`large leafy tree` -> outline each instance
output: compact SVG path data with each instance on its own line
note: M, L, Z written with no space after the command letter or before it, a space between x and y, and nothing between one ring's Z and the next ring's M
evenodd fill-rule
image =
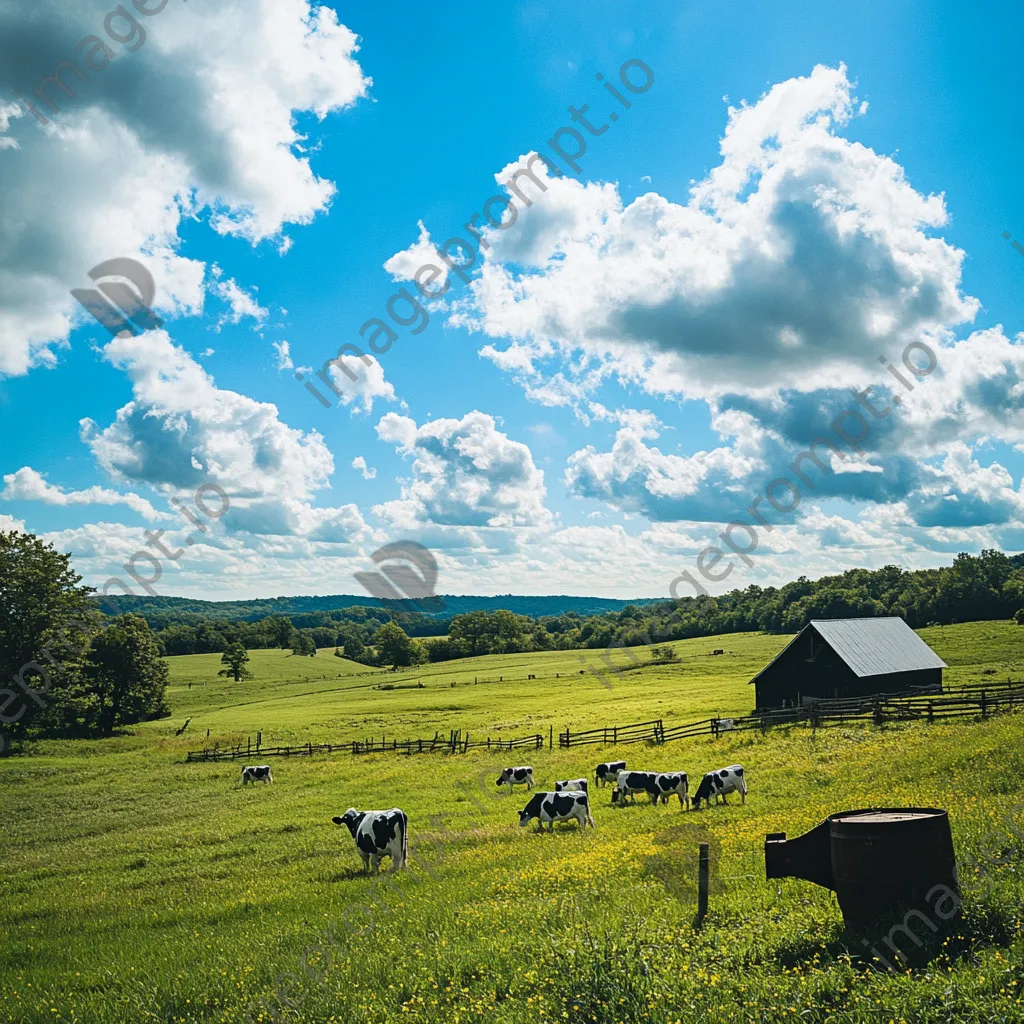
M34 535L13 531L0 533L0 675L4 689L0 691L0 722L6 735L22 735L37 716L56 700L57 691L72 682L97 624L89 599L92 588L80 586L81 577L70 568L70 554L60 552Z
M410 665L413 661L413 651L410 639L401 626L394 622L387 622L379 628L373 638L381 664L389 664L394 668Z
M162 716L170 712L164 696L168 677L167 663L160 657L158 642L142 616L129 614L114 618L104 630L95 636L83 666L83 677L89 690L95 697L97 704L96 730L103 735L110 735L116 727Z
M245 666L250 661L250 657L244 645L240 642L231 643L221 657L221 661L226 667L220 671L217 675L230 676L237 682L252 677L252 673Z
M308 656L315 657L317 652L316 645L312 637L308 632L302 631L294 631L291 637L290 643L293 654L299 656Z

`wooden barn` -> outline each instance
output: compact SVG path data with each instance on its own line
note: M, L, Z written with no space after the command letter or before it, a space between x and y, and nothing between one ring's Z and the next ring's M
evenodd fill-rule
M812 620L751 682L756 688L756 709L795 706L815 700L864 696L879 693L893 694L922 687L941 689L943 668L948 667L923 640L899 617Z

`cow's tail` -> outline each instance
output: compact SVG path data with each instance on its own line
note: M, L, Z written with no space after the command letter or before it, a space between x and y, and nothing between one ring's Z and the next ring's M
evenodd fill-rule
M402 810L401 815L402 841L402 868L407 867L408 857L408 818L405 812Z

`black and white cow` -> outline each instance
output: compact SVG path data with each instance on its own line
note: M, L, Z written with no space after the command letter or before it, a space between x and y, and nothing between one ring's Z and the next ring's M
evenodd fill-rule
M627 796L635 804L635 794L639 792L646 792L650 794L653 802L657 802L655 783L658 773L622 770L618 774L616 783L612 793L612 804L625 803Z
M603 787L609 782L614 783L620 772L626 769L626 761L617 761L598 764L595 770L595 781Z
M363 862L365 873L377 872L382 857L389 856L392 862L391 872L406 867L408 851L408 822L406 813L399 808L383 811L359 811L351 807L343 816L333 816L332 821L338 826L344 825L350 831Z
M242 769L241 777L243 786L250 782L254 783L258 780L262 780L265 783L273 783L270 765L264 765L262 766L247 766Z
M683 772L657 773L650 791L655 803L661 801L667 804L669 800L670 795L674 794L678 795L682 810L689 805L688 782L687 773Z
M526 785L529 792L534 787L533 769L529 766L521 766L519 767L507 767L503 769L496 783L497 787L507 786L510 794L515 785Z
M726 794L738 791L741 795L741 802L745 803L745 799L747 792L747 786L743 767L739 765L733 765L726 768L710 772L705 774L693 798L693 808L698 809L702 800L708 806L714 796L716 802L720 799L723 804L727 803Z
M577 791L588 792L588 780L581 778L579 779L555 781L555 791L560 793L566 791Z
M541 832L545 823L549 826L548 831L553 832L555 821L578 821L581 833L588 823L592 828L596 827L590 811L588 794L583 791L567 791L563 792L539 792L533 795L527 805L519 814L519 823L521 827L527 826L532 819L536 818L538 822L537 832Z

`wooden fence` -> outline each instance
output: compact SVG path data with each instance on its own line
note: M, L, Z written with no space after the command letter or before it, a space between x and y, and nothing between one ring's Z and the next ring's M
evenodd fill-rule
M308 756L320 753L345 753L354 755L376 753L397 753L407 755L422 753L465 753L471 750L485 749L496 752L510 752L517 749L543 749L545 741L541 734L509 739L487 737L472 742L468 733L464 735L461 730L450 732L446 738L437 733L430 739L387 740L385 736L338 742L289 746L262 746L259 736L255 745L250 742L229 747L215 747L187 753L186 762L213 761L227 761L239 759L260 759L266 757L285 757Z
M616 745L647 741L661 743L664 730L663 721L659 720L622 726L611 726L571 733L568 729L559 735L559 747L564 748L580 745L595 744L607 744Z
M659 745L671 741L707 735L717 738L725 732L753 730L765 731L777 726L808 725L814 728L858 722L881 724L898 721L925 720L931 722L942 719L961 717L986 717L990 714L1024 705L1024 682L1008 681L964 684L939 693L919 693L897 696L877 695L839 700L822 700L796 707L767 709L747 716L731 718L716 717L666 728L662 720L622 726L610 726L578 732L567 731L559 733L559 746L563 748L589 744L619 745L644 741Z

